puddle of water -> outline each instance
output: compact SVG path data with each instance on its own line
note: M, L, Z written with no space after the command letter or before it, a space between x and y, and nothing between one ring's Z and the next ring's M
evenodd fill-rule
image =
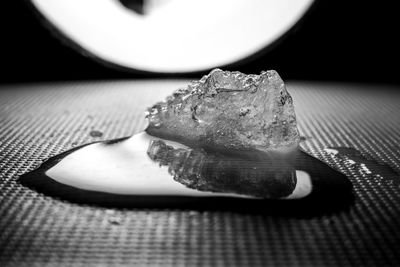
M159 139L142 133L131 137L94 143L72 149L48 160L37 169L20 177L20 182L24 185L51 196L77 203L117 207L193 207L209 209L216 208L242 208L249 210L254 208L272 211L290 210L297 213L302 209L310 212L316 207L325 211L343 202L343 195L351 195L351 184L346 176L317 159L300 150L294 152L291 160L285 162L281 160L250 160L202 151L195 157L185 153L186 161L178 160L176 156L168 159L149 157L148 152L150 141ZM181 144L164 140L167 146L173 147L171 151L194 151ZM278 200L265 200L262 195L280 199Z

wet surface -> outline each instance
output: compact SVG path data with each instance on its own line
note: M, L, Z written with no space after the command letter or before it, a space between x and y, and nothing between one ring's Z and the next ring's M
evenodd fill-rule
M347 208L353 202L352 185L346 176L301 150L297 151L291 162L291 167L283 166L265 165L260 169L260 162L256 163L258 169L257 175L264 171L268 175L265 179L271 178L274 173L285 172L291 173L297 180L292 195L297 195L297 199L264 199L241 194L230 187L225 193L222 187L218 187L221 192L204 192L189 188L180 183L179 177L174 180L167 167L150 159L146 152L148 148L148 139L143 147L132 153L133 145L139 143L132 137L96 143L75 148L49 159L37 169L20 177L19 181L24 185L47 195L75 203L124 208L144 207L151 208L191 208L203 210L210 210L217 209L301 216L323 214ZM236 157L234 162L224 158L225 165L220 169L209 168L206 174L214 178L217 172L219 179L229 179L233 176L243 180L244 168L254 170L254 162L244 160L240 163ZM214 155L213 161L221 161L220 156ZM233 163L240 168L231 168ZM307 182L311 183L311 187L307 187ZM206 182L214 180L202 179ZM231 172L225 175L229 168Z
M371 156L365 153L361 153L361 152L354 148L348 147L331 147L324 149L327 153L336 157L345 166L357 172L362 176L366 177L371 180L378 183L378 185L382 183L400 184L400 174L397 172L390 166L382 162L377 161Z

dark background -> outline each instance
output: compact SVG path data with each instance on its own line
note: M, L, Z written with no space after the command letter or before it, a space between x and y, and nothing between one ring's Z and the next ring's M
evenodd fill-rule
M256 73L266 69L277 69L284 79L391 83L400 84L400 78L398 72L400 42L397 37L399 33L399 16L394 1L351 1L339 0L333 1L321 0L314 4L312 9L302 21L291 33L268 49L249 60L224 68L238 70L249 73ZM80 54L63 44L46 29L32 12L25 0L11 0L0 4L1 26L1 68L0 83L12 83L61 80L75 80L164 77L166 76L112 69L102 65ZM193 73L184 77L197 77L202 73Z

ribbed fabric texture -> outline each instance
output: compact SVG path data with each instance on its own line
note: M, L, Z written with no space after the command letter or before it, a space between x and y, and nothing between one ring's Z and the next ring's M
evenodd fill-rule
M117 138L137 133L145 129L144 109L164 98L173 90L185 85L186 81L164 81L149 81L84 82L49 84L3 86L0 90L0 266L88 266L92 265L111 266L127 265L200 266L214 265L237 266L400 266L400 177L372 179L322 149L329 147L353 147L400 172L400 89L386 86L293 82L288 82L288 89L293 97L300 133L308 139L302 145L308 152L346 174L354 185L355 202L349 208L332 213L305 217L226 211L205 211L170 209L114 209L71 203L43 195L21 185L17 181L19 175L32 170L49 157L79 145L94 141ZM101 131L103 136L91 137L90 131Z

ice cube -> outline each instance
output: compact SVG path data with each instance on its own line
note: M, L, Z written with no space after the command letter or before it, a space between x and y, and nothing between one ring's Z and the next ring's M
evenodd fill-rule
M259 151L264 152L277 151L286 152L297 148L299 141L299 134L297 129L295 112L292 99L278 73L272 70L263 72L259 75L248 75L238 72L223 71L219 69L215 69L198 81L194 81L186 87L176 92L164 102L156 104L149 109L148 115L149 123L146 132L151 135L179 142L192 147L199 147L219 151Z

